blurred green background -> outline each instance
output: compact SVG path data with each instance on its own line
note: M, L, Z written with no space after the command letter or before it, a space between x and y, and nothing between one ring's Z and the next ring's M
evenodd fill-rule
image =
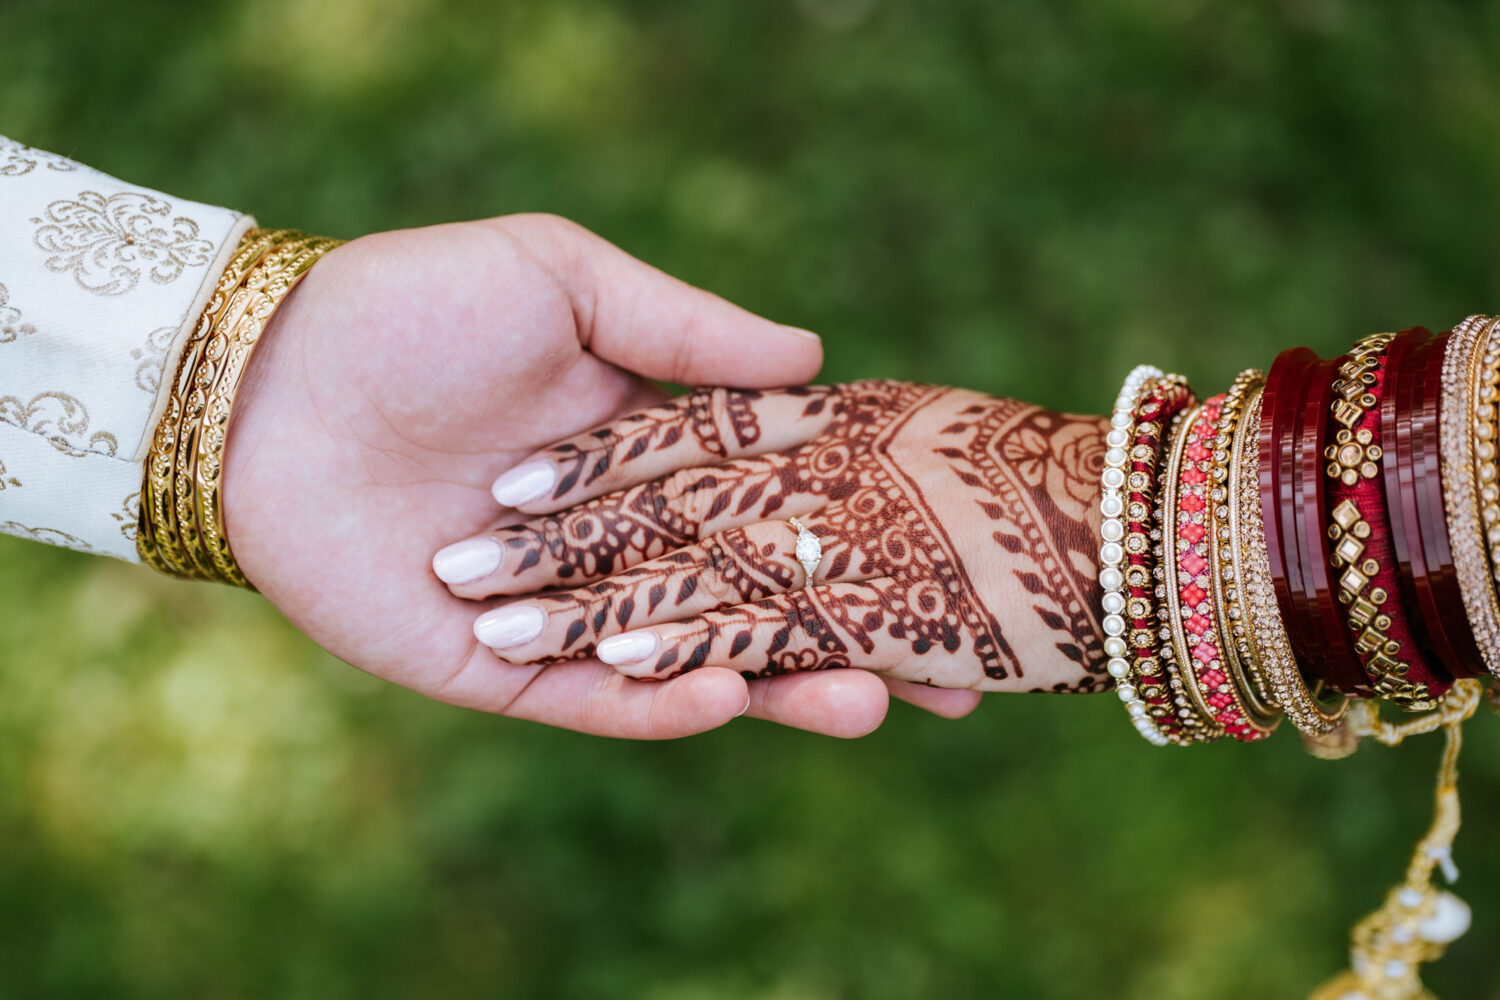
M1206 390L1298 341L1331 355L1359 334L1500 308L1500 4L1447 2L1127 0L759 0L753 3L554 0L236 0L229 2L6 0L0 7L0 132L178 195L253 210L263 222L337 235L525 210L567 214L670 272L827 338L829 379L885 375L946 382L1098 413L1130 364L1148 359L1186 371ZM359 674L322 654L255 596L158 579L147 572L0 537L0 994L7 998L639 998L653 1000L841 1000L1099 997L1162 1000L1297 997L1342 965L1348 924L1378 903L1427 819L1435 742L1329 764L1305 757L1290 731L1260 747L1154 752L1134 736L1114 698L991 697L969 720L946 723L898 705L877 735L847 744L747 721L680 744L624 745L446 708ZM1500 921L1500 722L1488 715L1470 728L1459 892L1476 905L1476 927L1430 978L1445 1000L1500 997L1492 947Z

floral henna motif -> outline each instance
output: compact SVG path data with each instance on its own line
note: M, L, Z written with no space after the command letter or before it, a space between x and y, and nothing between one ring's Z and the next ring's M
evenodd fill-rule
M946 426L938 453L953 460L952 469L964 486L976 491L975 503L996 526L991 538L1010 556L1011 573L1029 595L1033 612L1055 635L1054 648L1094 676L1083 680L1077 690L1093 690L1105 683L1103 637L1094 606L1096 541L1086 517L1096 498L1105 449L1103 425L1095 421L1067 417L1008 399L968 407L960 414L967 419Z

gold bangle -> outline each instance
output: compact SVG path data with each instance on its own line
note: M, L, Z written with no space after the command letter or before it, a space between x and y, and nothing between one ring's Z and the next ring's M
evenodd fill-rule
M144 562L169 575L203 578L189 558L180 539L174 495L177 448L186 398L191 389L204 344L223 308L247 271L275 240L275 235L265 230L252 230L245 235L223 272L207 305L186 342L168 390L167 406L154 431L144 475L137 550Z
M172 575L250 586L236 564L224 530L221 496L222 460L232 408L251 354L275 310L316 261L342 241L306 236L293 230L255 230L247 233L228 264L183 351L162 418L155 429L147 461L137 549L145 563Z
M283 230L258 230L243 242L230 267L237 272L235 283L222 298L212 302L204 314L203 334L183 361L191 365L192 379L185 389L181 412L181 420L174 445L172 490L179 543L197 578L211 580L217 577L203 539L203 527L192 500L192 486L196 451L201 432L201 425L211 389L227 349L224 330L235 322L244 302L243 281L297 234Z
M1500 604L1497 600L1493 564L1495 542L1486 542L1481 520L1492 526L1500 516L1493 494L1497 484L1493 436L1488 441L1476 437L1494 412L1494 383L1481 378L1481 372L1496 365L1495 330L1500 321L1484 316L1470 316L1451 332L1443 360L1440 422L1439 427L1444 508L1447 515L1452 556L1464 608L1484 664L1493 675L1500 676ZM1484 499L1487 486L1492 498Z
M251 587L235 561L226 535L221 500L222 466L232 408L251 355L277 307L314 264L342 241L323 238L296 239L279 246L248 274L241 288L250 298L229 334L229 348L210 392L199 429L193 475L195 503L206 549L218 579L242 587Z
M1219 629L1221 653L1237 700L1250 726L1268 735L1278 726L1282 713L1272 704L1259 664L1248 644L1237 582L1234 554L1237 550L1238 520L1235 516L1232 475L1233 448L1246 415L1249 397L1264 385L1264 373L1250 368L1238 374L1220 405L1221 413L1210 462L1209 515L1209 542L1211 569L1211 591Z
M1269 556L1260 499L1258 439L1262 416L1263 390L1257 390L1247 406L1240 433L1235 438L1232 461L1232 480L1235 486L1235 509L1238 517L1239 541L1236 547L1236 583L1248 614L1248 637L1255 661L1259 662L1276 704L1299 731L1310 736L1320 736L1334 731L1348 708L1348 698L1341 696L1329 706L1321 703L1307 685L1292 650L1280 613L1270 576Z

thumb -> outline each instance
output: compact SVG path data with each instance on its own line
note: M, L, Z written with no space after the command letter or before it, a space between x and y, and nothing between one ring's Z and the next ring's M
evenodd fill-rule
M803 384L815 377L823 361L821 340L813 333L769 321L648 265L575 223L551 215L520 215L502 220L559 280L572 301L579 341L598 358L642 376L689 385L726 385L749 389Z

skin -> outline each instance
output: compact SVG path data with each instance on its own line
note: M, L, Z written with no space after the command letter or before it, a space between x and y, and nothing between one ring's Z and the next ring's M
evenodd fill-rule
M725 667L751 677L784 676L836 667L856 667L923 685L981 691L1093 691L1107 687L1097 593L1098 488L1108 424L1099 418L1072 416L965 391L890 381L762 392L702 390L571 439L528 458L528 467L555 471L552 490L520 506L532 520L498 522L480 537L504 549L499 569L453 590L469 599L544 592L481 617L476 634L495 635L495 622L538 622L538 634L517 639L512 627L497 654L514 663L538 663L598 655L632 677L664 679ZM794 517L821 541L822 557L810 580L796 557Z
M664 398L648 379L761 387L796 384L811 378L821 365L821 344L810 334L774 324L656 271L575 225L548 215L513 217L362 237L328 254L290 295L270 324L245 377L228 438L223 491L228 540L248 579L299 628L333 654L367 672L453 704L603 735L639 738L674 738L719 726L741 713L838 736L861 736L883 720L890 690L949 715L964 714L974 703L852 672L747 681L734 669L706 669L662 685L640 684L589 658L550 665L512 666L498 660L471 636L474 605L451 594L429 569L430 554L447 537L496 523L490 485L497 475L544 444Z

